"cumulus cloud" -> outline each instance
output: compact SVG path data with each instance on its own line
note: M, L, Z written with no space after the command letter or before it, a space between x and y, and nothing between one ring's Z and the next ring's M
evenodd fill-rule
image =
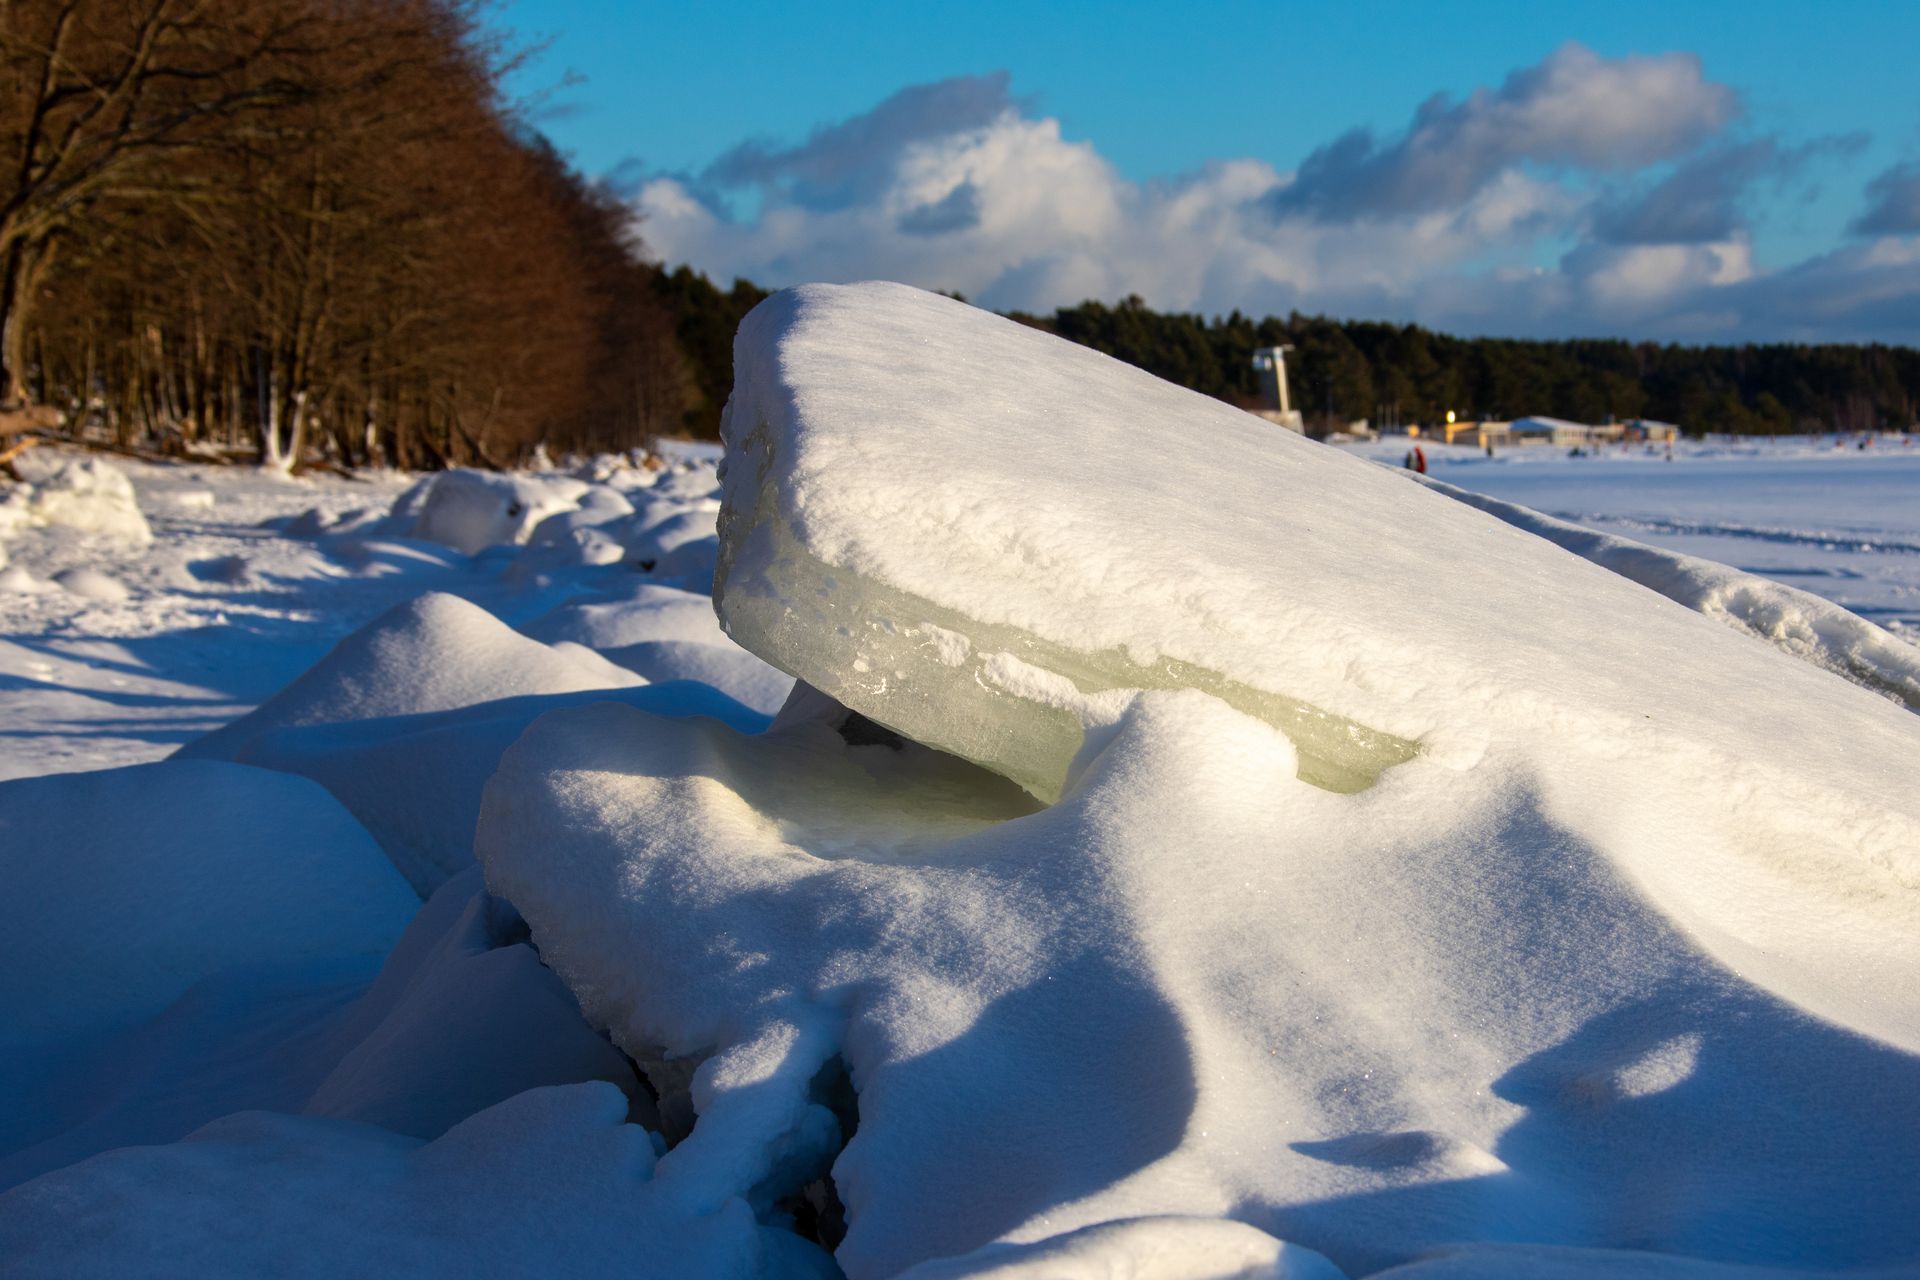
M1625 332L1652 337L1789 335L1821 306L1794 307L1754 260L1746 201L1756 186L1794 181L1816 157L1859 147L1859 139L1821 139L1800 147L1738 133L1739 98L1685 54L1608 59L1571 44L1494 88L1423 104L1403 131L1384 142L1356 133L1313 152L1295 173L1249 158L1214 161L1186 174L1137 183L1012 92L1005 72L906 88L864 114L818 129L797 145L757 142L734 148L696 176L653 175L635 198L646 241L663 260L769 284L882 277L962 292L986 307L1032 310L1138 292L1154 307L1262 313L1304 310L1420 322L1464 331L1544 334ZM1841 256L1786 278L1913 332L1913 316ZM1895 178L1889 174L1881 203L1897 209Z
M1869 207L1854 223L1852 229L1860 235L1904 235L1920 233L1920 164L1907 164L1890 169L1874 179L1867 188Z
M1855 154L1867 144L1863 134L1820 138L1799 147L1784 146L1777 138L1765 137L1709 146L1677 166L1668 176L1643 192L1603 203L1594 222L1596 234L1605 241L1626 245L1695 245L1730 239L1749 225L1744 205L1754 187L1766 182L1778 190L1802 177L1812 163L1822 158Z
M1421 105L1406 133L1384 144L1366 130L1353 131L1308 155L1295 181L1274 197L1276 211L1305 213L1323 221L1399 215L1458 206L1507 169L1520 164L1626 172L1684 152L1729 124L1740 108L1733 90L1706 80L1698 58L1686 53L1607 59L1570 42L1536 66L1513 72L1498 90L1479 89L1457 104L1438 94Z
M899 153L917 143L983 127L1025 104L1009 95L1010 74L1000 71L988 75L960 77L902 89L869 111L839 124L815 130L804 143L789 148L759 140L742 143L721 156L700 175L704 183L721 189L751 185L767 189L802 207L819 210L837 209L872 199L885 188Z

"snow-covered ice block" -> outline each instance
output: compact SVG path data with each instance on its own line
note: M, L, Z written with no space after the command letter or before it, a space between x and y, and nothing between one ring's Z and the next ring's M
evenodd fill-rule
M1303 778L1351 791L1418 753L1465 767L1493 743L1555 740L1558 751L1634 752L1652 772L1672 772L1677 757L1705 750L1741 769L1777 764L1803 786L1872 796L1870 810L1900 809L1917 726L1865 708L1826 676L1774 658L1620 578L1388 473L1091 351L954 301L893 284L806 287L773 296L745 320L736 343L736 385L723 426L728 446L717 605L728 631L746 647L901 733L988 764L1043 796L1057 795L1088 723L1107 719L1134 688L1199 687L1285 730L1299 748ZM1876 744L1856 754L1817 727L1837 716ZM1908 825L1886 856L1920 874Z
M1920 1041L1920 993L1895 995L1893 975L1914 963L1912 887L1920 883L1920 719L1830 674L1786 657L1545 541L1367 464L1088 350L956 302L893 284L807 287L775 295L747 317L736 344L736 384L723 425L728 443L717 610L735 640L877 722L1000 771L1045 799L1058 795L1089 727L1111 719L1138 688L1195 687L1282 729L1296 745L1302 779L1347 792L1418 756L1461 772L1515 758L1567 780L1555 803L1583 807L1644 849L1691 825L1700 852L1679 864L1648 863L1647 879L1677 892L1729 869L1795 884L1805 910L1835 922L1868 901L1878 922L1848 945L1842 929L1811 935L1723 896L1701 930L1755 948L1749 961L1785 984L1800 955L1847 945L1888 985L1855 987L1874 1024Z

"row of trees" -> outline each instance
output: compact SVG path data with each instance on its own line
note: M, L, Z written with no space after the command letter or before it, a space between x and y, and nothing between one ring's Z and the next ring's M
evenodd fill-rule
M1693 432L1773 433L1910 428L1920 407L1920 350L1880 345L1755 345L1692 347L1604 340L1533 341L1454 338L1410 325L1343 321L1299 315L1255 321L1236 312L1224 318L1156 313L1133 297L1114 307L1093 301L1023 321L1115 356L1179 384L1237 403L1253 404L1258 390L1250 357L1257 348L1291 343L1288 361L1295 403L1309 419L1334 424L1361 418L1431 423L1451 409L1465 416L1500 419L1539 413L1590 422L1638 417L1675 422Z
M62 407L76 425L104 426L115 438L257 446L266 462L289 466L313 445L349 464L506 463L542 440L564 447L620 447L681 426L702 393L620 203L575 174L503 104L498 85L507 63L460 0L0 0L0 368L6 399Z
M75 429L110 433L116 441L254 449L281 467L316 449L348 465L506 464L543 442L560 449L624 448L666 432L713 436L730 386L733 330L765 291L740 280L724 291L685 267L669 273L645 261L626 206L570 170L501 97L508 56L485 32L470 0L0 0L0 401L58 406ZM1915 421L1920 351L1876 346L1677 347L1604 341L1533 342L1453 338L1394 324L1154 313L1133 297L1113 307L1094 301L1023 320L1210 395L1251 404L1254 349L1288 342L1295 400L1311 419L1429 421L1450 409L1475 416L1657 417L1697 430L1759 432L1904 426Z

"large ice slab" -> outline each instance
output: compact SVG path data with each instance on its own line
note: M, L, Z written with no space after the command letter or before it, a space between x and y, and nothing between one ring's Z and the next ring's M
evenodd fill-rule
M1198 687L1284 730L1297 746L1306 780L1350 792L1419 752L1464 768L1498 743L1554 737L1562 750L1636 753L1655 771L1675 753L1710 752L1733 768L1774 759L1801 789L1866 792L1904 811L1909 777L1886 762L1914 751L1916 725L1820 673L1795 666L1545 542L1367 465L1098 354L954 301L891 284L807 287L775 295L746 319L736 344L737 382L724 425L728 445L717 610L737 641L875 720L1000 771L1046 799L1058 794L1088 724L1110 718L1132 689ZM1915 829L1902 825L1888 856L1915 873ZM1862 749L1841 749L1829 727L1837 716Z

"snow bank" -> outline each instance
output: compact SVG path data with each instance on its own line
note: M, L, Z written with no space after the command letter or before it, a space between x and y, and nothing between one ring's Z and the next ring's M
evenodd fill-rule
M1920 650L1855 613L1806 591L1724 565L1581 527L1516 504L1476 494L1436 480L1407 473L1427 487L1534 534L1687 607L1770 644L1788 654L1878 692L1914 711L1920 711Z
M145 545L152 540L151 529L139 508L131 482L121 470L98 458L68 456L52 451L30 451L14 463L24 481L0 494L0 536L26 526L59 526L85 533L98 533Z

